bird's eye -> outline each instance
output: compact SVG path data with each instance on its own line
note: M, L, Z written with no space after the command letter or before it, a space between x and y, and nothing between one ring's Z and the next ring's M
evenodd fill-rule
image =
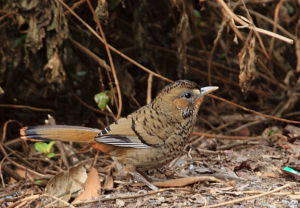
M186 92L184 95L184 97L188 99L189 98L193 95L189 92Z

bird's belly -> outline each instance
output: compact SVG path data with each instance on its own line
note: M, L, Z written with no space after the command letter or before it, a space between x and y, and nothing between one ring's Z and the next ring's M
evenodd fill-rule
M126 157L119 157L118 159L120 163L124 164L125 167L134 167L138 170L142 171L161 167L169 162L178 156L182 152L181 149L183 148L177 149L177 148L171 151L170 150L169 148L160 147L160 148L137 149L128 149L127 152Z

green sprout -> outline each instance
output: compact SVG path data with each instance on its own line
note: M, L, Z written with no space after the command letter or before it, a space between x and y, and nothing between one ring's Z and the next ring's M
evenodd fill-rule
M48 143L44 142L35 142L34 145L35 149L40 152L46 155L46 157L51 158L55 156L55 153L51 152L51 150L53 146L55 143L55 141L52 141Z
M100 109L103 110L105 109L107 104L109 101L109 97L110 91L105 91L103 92L102 92L95 94L94 99Z
M33 182L37 185L40 185L44 182L41 180L36 180Z

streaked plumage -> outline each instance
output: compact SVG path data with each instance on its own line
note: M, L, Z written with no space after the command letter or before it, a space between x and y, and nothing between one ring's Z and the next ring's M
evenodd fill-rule
M124 118L120 119L109 126L102 130L90 128L64 125L27 127L21 129L21 138L25 139L44 140L54 140L84 142L89 142L95 148L110 155L123 165L131 173L159 167L170 161L179 155L187 142L197 118L197 114L204 95L218 89L218 87L210 87L200 88L196 83L185 80L179 80L165 87L150 104L146 105ZM154 189L153 185L146 184L151 188Z

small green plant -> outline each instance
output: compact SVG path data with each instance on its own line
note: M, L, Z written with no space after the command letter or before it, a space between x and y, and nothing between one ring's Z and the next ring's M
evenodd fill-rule
M55 156L55 153L51 152L51 150L53 146L55 143L55 141L52 141L48 143L44 142L35 142L34 146L36 150L40 152L45 154L47 156L45 157L51 158Z
M94 99L100 109L103 110L105 109L107 104L109 101L109 97L110 91L105 91L103 92L102 92L95 94Z
M293 5L287 2L286 1L284 5L285 7L288 11L288 12L290 15L294 14L295 11Z
M38 185L40 185L44 182L41 180L35 180L34 183Z

